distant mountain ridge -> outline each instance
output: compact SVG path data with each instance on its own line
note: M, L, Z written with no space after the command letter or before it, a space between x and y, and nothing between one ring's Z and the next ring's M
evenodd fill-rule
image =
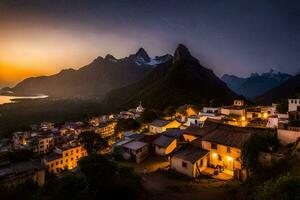
M285 101L289 98L300 98L300 74L297 74L297 75L284 82L278 86L270 90L259 96L254 99L256 102L264 104L277 103L281 101Z
M286 73L282 73L272 69L268 72L260 74L256 73L252 73L249 77L245 78L237 77L239 76L225 74L221 78L230 88L238 94L245 96L247 98L252 99L256 97L281 84L291 78L293 76Z
M106 97L103 103L104 105L108 105L117 109L121 109L136 106L140 100L146 107L157 108L164 108L170 105L177 106L185 104L201 104L204 102L208 102L213 99L222 104L231 104L234 99L239 97L233 91L229 89L227 85L214 74L213 71L202 66L197 59L192 56L189 51L184 45L179 44L175 52L172 60L156 67L153 71L148 74L141 80L127 86L111 91Z
M109 54L104 57L99 57L97 58L89 64L77 70L73 69L65 69L57 74L49 76L44 76L28 78L16 85L13 89L11 90L17 94L45 94L53 97L66 98L71 98L75 97L82 98L91 98L96 97L101 98L109 91L129 84L141 79L156 66L168 61L173 57L167 54L167 55L150 58L146 51L141 47L136 53L124 58L118 59Z

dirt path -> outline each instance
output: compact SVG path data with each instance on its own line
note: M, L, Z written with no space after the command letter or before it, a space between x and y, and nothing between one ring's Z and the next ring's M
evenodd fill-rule
M142 176L144 188L148 191L150 199L157 200L192 200L209 200L220 199L224 200L228 199L232 199L232 196L230 188L232 188L233 184L232 182L227 182L215 180L207 179L200 180L199 182L183 178L179 178L166 173L156 172Z

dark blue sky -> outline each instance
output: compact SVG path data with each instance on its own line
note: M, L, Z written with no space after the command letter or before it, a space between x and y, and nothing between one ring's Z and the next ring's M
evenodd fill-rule
M0 25L8 30L4 38L11 36L5 41L14 40L10 31L24 32L24 37L17 37L25 40L32 41L31 35L35 35L55 38L58 44L65 41L70 40L62 46L48 45L50 41L41 41L39 45L47 45L51 48L59 48L64 49L68 57L75 57L78 61L72 62L67 59L56 63L55 70L72 65L79 67L95 56L110 53L118 57L122 57L134 52L138 47L143 47L153 56L173 52L178 43L182 43L189 47L192 53L199 59L201 63L212 69L219 75L226 73L245 76L252 72L265 72L271 68L293 74L300 72L299 60L300 56L300 1L254 0L242 0L238 1L224 0L156 0L152 1L140 0L116 1L60 0L1 0L0 5ZM51 59L56 60L55 53L49 53ZM65 48L70 44L74 45L72 50ZM76 48L76 54L72 51ZM82 60L78 59L82 54Z

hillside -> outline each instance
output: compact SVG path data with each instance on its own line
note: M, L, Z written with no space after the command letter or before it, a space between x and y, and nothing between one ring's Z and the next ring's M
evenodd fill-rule
M145 50L141 48L137 53L125 58L119 59L114 58L113 56L108 54L105 58L99 57L89 64L77 70L71 69L62 70L60 73L50 76L44 76L26 79L15 86L12 90L17 94L45 94L52 97L67 98L75 97L84 98L102 97L109 91L129 84L141 79L157 65L170 59L169 55L158 57L151 59Z
M265 104L269 104L274 102L278 102L282 100L285 100L289 98L296 98L294 97L300 98L300 74L299 74L295 76L286 81L280 85L270 90L254 99L256 102Z
M253 98L258 96L279 85L287 80L292 77L291 75L284 73L278 72L272 69L268 72L260 74L256 73L252 73L249 77L245 78L241 78L233 75L226 75L228 74L223 75L221 79L234 91L238 94L240 94L250 99L254 99Z
M143 79L133 84L110 92L105 99L103 103L111 107L122 109L137 105L140 100L146 107L159 108L163 108L170 105L177 106L189 103L190 104L199 104L206 103L213 99L222 104L231 104L233 100L237 95L228 88L227 85L216 76L213 71L202 66L197 59L192 56L187 48L183 45L179 45L175 52L172 60L157 67Z

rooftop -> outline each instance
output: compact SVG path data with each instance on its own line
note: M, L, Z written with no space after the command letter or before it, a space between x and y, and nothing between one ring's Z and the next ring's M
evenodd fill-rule
M244 142L245 142L250 138L251 134L250 130L245 128L236 127L223 125L220 125L218 126L208 134L201 139L204 141L208 141L233 147L241 148Z
M202 131L202 130L203 129L198 126L189 126L188 128L184 130L184 134L186 134L190 135L203 137L205 132L206 131Z
M172 121L164 120L157 119L155 120L149 124L157 127L162 127L170 123Z
M162 147L167 147L175 140L177 139L173 138L171 138L163 135L157 138L153 141L153 144L158 145Z
M208 151L197 147L191 146L186 147L188 148L181 149L172 156L183 160L188 161L192 163L196 163L195 162L203 157L209 153Z
M123 145L121 145L125 148L133 150L137 150L144 147L148 145L148 144L143 142L137 141L132 141L130 142Z
M165 136L174 138L178 138L182 136L185 130L184 130L177 128L169 128L171 129L167 129L163 134Z

